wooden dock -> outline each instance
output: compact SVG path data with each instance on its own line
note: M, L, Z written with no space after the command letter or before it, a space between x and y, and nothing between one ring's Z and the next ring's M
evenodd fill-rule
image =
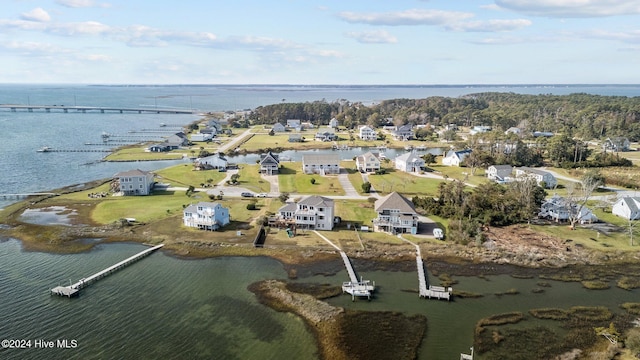
M446 287L428 285L424 268L424 264L422 259L420 247L416 244L400 236L399 237L403 240L413 245L416 249L416 260L419 283L419 297L427 298L432 299L445 299L449 301L451 297L453 291L451 287L445 288Z
M11 199L15 198L16 199L20 199L32 196L55 196L59 194L55 193L46 192L38 193L40 192L36 193L18 193L4 194L0 194L0 199Z
M119 108L95 106L79 106L57 105L35 105L13 104L1 104L0 108L8 109L12 112L15 112L19 110L24 110L28 112L32 112L35 110L40 110L48 113L52 111L61 111L65 113L74 112L78 113L97 112L104 113L108 112L125 113L136 113L140 114L144 113L161 114L196 114L197 112L193 110L177 109L167 109L150 107L146 108Z
M363 280L362 278L359 280L348 257L345 252L328 239L316 231L313 232L323 239L333 247L339 251L350 279L351 281L343 282L342 287L343 293L349 293L354 301L356 297L367 297L370 301L372 292L375 290L375 283L368 280Z
M68 286L58 286L52 289L50 294L55 295L71 297L79 295L79 291L83 288L96 281L135 262L157 250L164 246L164 243L156 246L146 249L122 261L88 277L81 279L77 282Z

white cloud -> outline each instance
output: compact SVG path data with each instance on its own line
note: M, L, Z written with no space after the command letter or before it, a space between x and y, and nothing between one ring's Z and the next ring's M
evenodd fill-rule
M353 32L347 32L345 36L356 39L358 42L370 44L391 43L397 43L397 38L385 31L379 30L381 31L373 31Z
M495 0L496 4L502 8L534 16L569 18L594 17L603 17L621 15L640 14L640 2L637 0Z
M39 7L27 12L20 15L21 19L29 21L42 22L47 22L51 20L51 18L49 14L43 9Z
M380 13L366 13L344 12L339 13L338 17L350 23L363 23L373 25L387 25L391 26L414 25L440 25L460 21L474 16L470 13L437 10L421 9L411 9L403 11Z
M58 0L55 2L60 5L72 8L76 8L99 7L110 7L111 5L107 3L96 3L95 1L91 0Z
M48 44L44 43L34 42L27 42L12 41L0 43L0 47L2 47L10 51L18 52L26 54L35 55L45 54L62 53L67 53L68 50Z
M461 22L453 24L447 25L447 29L456 31L475 32L502 32L518 30L525 27L532 25L532 21L525 19L514 19L512 20L499 20L477 21Z
M111 56L100 54L82 54L78 55L78 58L82 60L87 60L93 62L111 62L112 60Z

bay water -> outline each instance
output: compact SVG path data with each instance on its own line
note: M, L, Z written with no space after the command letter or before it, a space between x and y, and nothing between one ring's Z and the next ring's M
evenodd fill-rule
M64 255L21 251L21 244L15 239L2 239L0 246L0 338L51 341L62 339L75 340L78 346L67 349L0 349L1 359L174 358L243 359L288 358L306 359L318 357L313 339L300 319L290 314L276 312L260 305L246 288L252 281L287 277L279 262L265 258L235 258L190 260L173 258L159 252L85 289L77 300L49 296L49 288L88 276L143 249L137 244L102 244L84 254ZM640 86L615 85L585 86L288 86L164 86L0 85L0 104L37 104L194 109L216 111L243 109L285 101L289 102L343 99L373 103L392 98L421 98L431 96L457 96L484 91L500 91L535 94L542 93L566 94L580 92L607 95L640 96ZM37 153L41 146L56 148L84 148L86 142L100 142L102 132L121 134L166 124L186 124L199 117L186 115L0 111L0 194L42 191L108 177L117 172L134 168L153 170L171 165L177 162L100 163L103 153ZM531 294L535 280L496 276L488 279L462 278L455 288L487 294L482 298L447 302L419 299L417 295L403 290L417 288L417 274L402 272L370 272L363 276L376 281L380 289L375 300L351 302L349 295L329 300L332 304L362 310L389 310L425 314L429 320L429 328L419 356L424 359L456 359L471 346L475 321L490 314L536 307L566 307L576 305L605 305L614 311L622 301L637 301L638 292L618 290L588 291L575 284L555 284L543 294ZM333 277L318 276L298 280L340 284L348 276L342 272ZM516 287L522 294L497 298L491 294Z

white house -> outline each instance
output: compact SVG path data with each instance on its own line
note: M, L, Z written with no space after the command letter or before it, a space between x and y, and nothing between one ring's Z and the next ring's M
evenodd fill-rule
M338 137L335 133L334 129L330 128L325 128L323 129L318 129L320 130L316 133L315 138L316 140L325 141L334 141L338 139Z
M214 139L213 138L213 134L209 133L195 133L190 135L192 136L190 137L191 141L203 142Z
M442 164L448 166L460 166L461 162L462 164L464 160L472 151L473 150L467 149L465 150L461 150L457 151L453 150L449 150L445 156L442 161Z
M226 169L228 165L228 160L222 155L218 154L214 154L203 158L199 158L195 160L194 165L197 170L223 169Z
M578 210L579 206L574 203L569 203L565 198L555 195L544 201L541 206L541 210L537 216L541 218L546 218L557 222L564 221L568 221L570 217L575 216L581 224L597 222L598 220L597 216L593 214L592 210L584 206Z
M115 174L114 177L119 183L120 192L124 195L148 195L150 194L154 184L154 173L136 169Z
M520 136L522 135L522 131L520 128L516 127L511 127L505 131L505 132L506 135L510 134L514 134Z
M616 137L612 139L610 137L603 141L603 151L608 151L608 150L617 152L622 151L629 151L631 143L628 138L622 137Z
M332 118L329 122L329 127L332 128L338 128L339 124L337 119L336 118Z
M371 152L366 152L366 153L356 157L356 169L361 172L374 172L380 170L381 164L378 154L375 154Z
M304 154L302 161L302 169L305 174L314 174L314 173L322 175L331 174L339 174L340 170L340 159L338 154Z
M394 192L384 197L379 199L375 203L375 210L378 214L377 218L373 220L374 230L394 234L405 233L416 234L418 227L418 216L412 202L397 192Z
M509 165L492 165L487 168L486 173L487 177L491 180L500 182L505 181L505 178L509 177L513 170L513 166Z
M367 141L372 141L377 139L377 135L374 129L367 125L364 125L359 127L359 136L362 140Z
M486 132L491 131L491 126L475 126L471 128L469 132L470 135L475 135Z
M530 177L535 179L539 186L543 181L547 188L555 188L557 185L557 180L554 175L546 171L541 170L527 167L520 167L515 169L515 180L518 180L518 178Z
M410 140L414 138L414 132L411 125L410 124L406 124L398 127L393 131L392 132L393 137L398 140L402 140L405 141Z
M287 119L286 123L286 127L289 128L293 129L297 131L301 131L302 129L302 127L301 120L297 119Z
M328 198L314 195L315 196L309 196L301 200L297 203L288 203L279 209L278 213L281 219L293 222L297 228L320 230L332 230L334 225L334 201Z
M394 161L395 163L395 168L402 171L407 172L419 172L423 169L425 165L425 161L414 152L412 151L396 157Z
M202 202L197 203L197 204L186 207L183 211L183 225L200 229L213 231L225 226L225 225L229 224L230 220L229 209L224 207L220 203Z
M621 197L612 207L612 213L617 216L624 218L628 220L640 220L640 197Z
M286 130L285 126L283 124L279 123L275 123L272 128L273 132L276 133L281 132L285 132Z
M260 159L259 163L260 167L260 173L268 175L273 175L278 174L279 170L279 156L269 151L268 153L260 155Z

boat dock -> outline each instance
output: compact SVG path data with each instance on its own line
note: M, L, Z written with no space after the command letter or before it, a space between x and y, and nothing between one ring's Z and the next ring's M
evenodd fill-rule
M122 261L88 277L81 279L77 282L68 286L58 286L52 289L50 294L55 295L71 297L78 295L81 289L98 280L112 273L129 265L159 249L165 245L161 244L156 246L146 249Z
M48 147L43 147L35 151L44 153L49 152L99 152L104 153L113 152L113 150L107 149L55 149Z
M98 112L103 113L107 112L126 113L136 113L140 114L144 113L163 114L193 114L198 113L194 110L180 109L166 109L150 107L148 108L119 108L95 106L79 106L57 105L35 105L13 104L1 104L0 108L10 109L11 112L15 112L19 110L25 110L32 113L35 110L42 110L48 113L52 111L58 110L65 113L74 112L80 113L93 112Z
M319 232L313 231L319 236L337 250L339 251L350 279L350 281L343 282L342 287L343 293L349 293L354 301L356 297L367 297L370 301L372 292L375 290L375 283L368 280L358 279L354 269L346 253L327 238L322 235Z
M422 259L420 247L416 244L402 237L399 237L403 240L413 245L416 249L416 260L419 283L419 296L424 298L435 299L445 299L449 301L451 297L453 291L451 287L446 288L441 286L435 286L429 285L426 279L426 275L424 269L424 264Z
M18 193L4 194L0 194L0 199L11 199L15 198L16 199L20 199L32 196L52 196L59 195L56 193L44 192L42 193Z

